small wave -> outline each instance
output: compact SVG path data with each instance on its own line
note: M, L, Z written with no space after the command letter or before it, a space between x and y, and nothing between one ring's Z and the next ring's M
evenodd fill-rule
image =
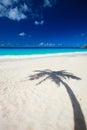
M66 56L64 55L68 56L79 55L87 55L87 52L68 52L66 53L62 53L48 54L39 54L25 55L4 55L0 56L0 59L17 59L30 58L37 58L48 57L52 56L50 57L57 56Z

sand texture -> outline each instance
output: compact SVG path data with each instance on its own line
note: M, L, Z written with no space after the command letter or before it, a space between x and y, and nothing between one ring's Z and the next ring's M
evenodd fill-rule
M23 58L15 59L5 58L0 59L0 130L87 130L87 126L86 128L87 122L87 55L75 54L76 55L56 56L52 56L40 58Z

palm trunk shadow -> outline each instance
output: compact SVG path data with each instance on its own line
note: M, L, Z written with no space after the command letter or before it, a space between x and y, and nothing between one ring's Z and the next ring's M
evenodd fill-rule
M65 71L66 70L56 71L52 71L48 69L47 69L43 71L41 70L34 71L38 73L30 76L29 75L29 80L33 80L38 79L45 76L45 78L35 85L38 85L47 80L48 79L50 79L58 85L56 86L60 86L60 83L62 83L66 89L67 92L70 98L73 109L74 119L74 130L86 130L86 124L84 116L80 105L74 94L72 90L69 86L64 80L66 80L66 78L70 79L71 77L71 79L80 80L80 78L76 76L74 76L74 75L70 73Z
M62 82L64 85L70 98L72 104L74 116L74 130L86 130L86 125L83 113L81 109L80 105L73 92L69 86L68 87L68 83L67 85L66 83L62 81Z

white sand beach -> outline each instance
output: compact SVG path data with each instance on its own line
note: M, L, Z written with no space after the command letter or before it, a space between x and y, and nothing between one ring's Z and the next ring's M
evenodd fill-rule
M86 124L87 126L87 55L85 54L76 54L72 55L63 55L43 57L33 58L0 58L0 130L85 130L87 129Z

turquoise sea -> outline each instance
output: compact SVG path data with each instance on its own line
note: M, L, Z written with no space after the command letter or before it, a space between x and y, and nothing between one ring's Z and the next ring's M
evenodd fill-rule
M83 49L73 48L0 48L0 56L19 56L23 55L24 56L29 55L27 56L34 55L38 55L53 54L57 54L72 53L83 52L87 53L87 49Z

